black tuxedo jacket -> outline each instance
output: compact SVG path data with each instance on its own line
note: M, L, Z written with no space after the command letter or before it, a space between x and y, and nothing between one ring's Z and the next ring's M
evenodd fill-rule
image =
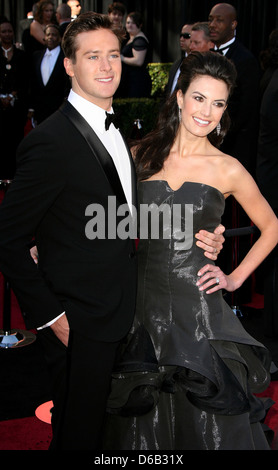
M67 28L67 26L72 22L68 21L70 22L65 22L59 25L59 29L61 37L63 37L64 34Z
M237 71L237 80L236 87L230 99L228 109L231 120L231 128L224 142L223 150L239 159L246 168L253 173L254 172L256 156L256 145L258 128L259 110L259 81L260 77L259 66L257 60L247 48L237 40L229 47L226 57L234 63Z
M257 177L259 186L264 196L268 201L277 214L278 208L278 197L277 193L278 179L278 68L273 73L262 99L260 113L260 124L258 145Z
M169 76L168 81L166 88L165 87L166 98L171 94L171 90L175 76L177 71L181 65L182 61L183 61L184 57L182 57L174 62L171 67L169 72Z
M36 51L33 55L30 80L30 107L35 109L35 117L37 122L40 123L58 109L68 95L70 88L70 81L68 75L66 74L63 62L64 60L64 55L62 49L59 54L55 65L51 75L46 85L43 82L41 72L41 64L45 53L45 49L42 51Z
M66 102L60 109L31 132L23 141L19 149L17 174L0 207L0 269L10 282L26 318L27 327L40 327L65 311L72 329L80 331L100 341L117 341L127 333L133 320L135 302L137 265L134 239L122 239L116 234L114 239L88 239L84 230L93 216L87 214L87 206L97 204L107 212L108 196L113 196L117 207L127 202L112 159L92 129L70 103ZM40 254L38 268L30 257L29 244L34 237ZM136 192L135 172L131 158L134 201Z

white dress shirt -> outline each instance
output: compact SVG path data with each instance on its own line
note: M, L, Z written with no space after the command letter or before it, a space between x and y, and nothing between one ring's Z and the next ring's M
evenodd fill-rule
M41 72L44 84L45 85L46 85L52 73L54 68L61 49L61 48L59 44L57 47L51 50L47 48L41 63Z
M71 90L69 95L68 100L89 124L97 135L113 159L115 165L126 196L127 202L132 211L132 196L131 173L131 168L130 159L125 144L119 131L115 128L114 124L111 124L108 131L105 130L105 121L106 117L105 110L99 107L85 99ZM51 325L62 316L65 312L63 313L48 323L36 329L39 330Z
M129 207L132 208L131 168L130 161L126 146L118 129L117 130L113 124L111 124L108 131L105 130L105 121L106 117L105 110L83 98L71 90L69 95L68 100L90 125L101 141L111 156L116 167Z
M230 46L235 40L236 39L235 37L233 38L229 41L227 43L221 44L219 48L216 45L214 48L215 50L220 49L223 55L227 55L226 54Z

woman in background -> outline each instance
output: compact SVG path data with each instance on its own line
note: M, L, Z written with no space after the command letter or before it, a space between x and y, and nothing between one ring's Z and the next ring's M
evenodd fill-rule
M41 0L37 3L37 7L34 19L30 26L30 36L31 42L30 46L32 49L32 51L27 51L30 53L36 50L46 48L45 41L45 27L49 24L53 24L57 23L55 14L54 5L53 1L45 0Z
M147 65L149 62L149 42L142 30L143 21L140 13L136 12L133 12L128 14L126 21L126 28L129 38L123 47L121 52L122 64L122 77L119 90L117 96L128 98L150 97L152 84L150 76L147 69Z

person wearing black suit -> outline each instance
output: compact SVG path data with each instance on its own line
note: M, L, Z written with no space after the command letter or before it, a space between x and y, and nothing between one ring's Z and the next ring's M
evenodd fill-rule
M181 54L180 58L175 61L172 65L169 72L169 76L165 91L167 96L173 92L176 86L177 82L180 72L180 67L184 58L187 56L190 51L190 36L193 24L185 24L182 28L180 34L180 44Z
M235 9L232 5L220 3L213 7L209 16L209 20L210 36L215 45L215 50L219 51L234 63L237 71L237 85L229 103L229 113L231 120L231 128L224 142L223 149L240 161L253 176L256 165L255 151L256 149L256 137L258 128L259 96L259 86L260 76L259 63L253 54L236 38L235 33L237 25L237 14Z
M262 97L260 112L260 122L258 142L257 175L258 185L262 193L278 217L278 199L277 195L278 179L278 136L277 131L278 127L278 77L277 46L272 50L273 56L277 58L272 63L272 73ZM278 337L278 248L276 247L264 262L263 269L264 293L264 329L267 336L274 337ZM276 37L276 46L277 44L277 35Z
M99 448L102 421L112 365L118 342L128 331L133 320L136 286L136 263L134 238L121 239L117 234L109 240L105 234L94 240L88 225L94 216L90 212L92 203L100 206L107 212L110 198L116 210L123 204L135 204L135 174L130 154L118 130L113 125L105 131L105 111L111 111L112 97L120 81L121 69L119 38L112 30L108 18L90 12L72 22L64 38L65 68L72 81L71 93L64 106L38 126L24 139L18 153L18 171L0 209L1 231L1 270L10 279L29 326L39 328L38 335L44 345L52 379L54 408L52 414L53 436L51 450L93 450ZM34 236L37 243L39 258L37 267L30 256L28 243Z
M64 3L62 3L57 7L56 12L56 17L59 25L59 29L61 37L63 37L63 35L67 27L70 23L72 21L71 18L71 9L69 5Z
M73 85L68 98L62 107L28 134L19 148L17 174L0 207L0 270L10 281L25 317L26 327L38 328L38 339L42 342L49 367L53 399L52 421L53 437L50 450L99 450L112 370L119 342L125 337L131 326L134 316L137 276L137 265L134 236L120 229L128 218L132 219L136 205L136 175L130 152L120 132L113 123L109 127L108 118L113 113L112 100L121 78L120 32L113 27L108 16L90 12L81 15L69 26L63 38L64 65ZM208 250L207 256L215 260L224 237L206 233L197 235L197 245ZM30 243L34 239L38 250L38 264L30 256Z
M68 95L70 87L70 82L65 70L63 62L64 60L64 54L61 47L61 36L57 25L48 25L45 30L45 42L47 47L42 51L36 51L33 55L30 79L30 101L29 105L33 112L29 117L33 117L38 124L40 123L58 109Z
M234 63L237 73L237 80L235 89L230 99L228 111L231 121L231 127L221 147L222 151L238 159L254 178L255 176L259 111L259 88L260 74L258 61L248 49L236 38L237 18L237 12L231 4L219 3L212 8L208 17L211 40L215 43L215 51L223 54ZM251 241L250 236L246 235L227 242L219 260L224 263L222 268L229 271L242 260L249 249ZM235 200L231 199L226 206L223 219L223 223L227 229L250 226L250 220L241 209ZM251 301L251 278L231 299L232 305L242 305Z

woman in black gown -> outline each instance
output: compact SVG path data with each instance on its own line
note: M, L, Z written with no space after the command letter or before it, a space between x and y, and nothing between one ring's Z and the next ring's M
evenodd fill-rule
M142 30L142 19L140 13L136 12L133 12L128 14L126 21L126 29L129 36L121 51L122 65L122 77L117 96L124 98L133 98L150 97L152 85L150 76L147 69L147 65L149 61L149 51L150 47L149 42Z
M228 117L226 109L235 78L235 67L224 57L214 53L193 52L185 61L179 81L177 94L170 97L160 115L157 128L142 140L134 151L139 179L138 198L140 207L167 207L173 216L178 207L182 209L180 219L170 219L161 214L159 220L159 236L153 237L154 219L150 222L148 235L140 238L144 213L140 211L138 262L139 270L137 308L133 327L122 347L113 377L104 449L169 450L260 450L269 448L260 424L265 416L264 404L254 395L267 387L270 379L270 355L266 348L247 333L234 313L223 299L222 290L232 291L238 288L257 267L278 242L278 220L260 193L253 179L236 159L222 153L217 148L226 132ZM225 198L234 195L262 234L240 265L227 276L212 261L205 265L202 251L193 241L193 235L201 227L211 231L219 224L224 210ZM169 237L168 223L173 223Z

